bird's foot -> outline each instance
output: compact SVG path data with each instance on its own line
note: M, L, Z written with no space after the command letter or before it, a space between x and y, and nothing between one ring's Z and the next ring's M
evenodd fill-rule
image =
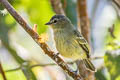
M77 70L73 71L75 74L79 74L79 69L77 67Z
M59 54L59 53L55 54L54 54L53 58L55 59Z

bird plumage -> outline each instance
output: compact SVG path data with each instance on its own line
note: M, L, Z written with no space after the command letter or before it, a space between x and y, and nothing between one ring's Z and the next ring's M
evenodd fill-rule
M62 15L57 15L53 16L49 22L47 24L51 25L51 26L53 29L54 34L54 38L56 45L56 47L60 54L65 57L70 58L74 60L79 60L77 59L83 60L83 61L87 68L88 68L93 71L95 71L95 67L94 66L89 59L90 58L89 51L88 43L87 42L77 29L77 28L74 27L71 22L68 18Z

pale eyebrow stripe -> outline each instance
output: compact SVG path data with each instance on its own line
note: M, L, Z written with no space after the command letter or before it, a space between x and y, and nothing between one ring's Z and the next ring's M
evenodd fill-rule
M58 18L54 18L51 22L54 22L56 19L58 22Z

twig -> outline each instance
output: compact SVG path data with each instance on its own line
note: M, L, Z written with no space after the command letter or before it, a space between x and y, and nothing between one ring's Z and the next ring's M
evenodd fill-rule
M47 64L38 64L32 65L28 68L40 67L50 66L54 66L58 64L54 63L49 63ZM6 72L16 71L21 69L23 69L21 68L25 65L22 65L17 68L4 71ZM75 62L67 62L67 64L73 64Z
M13 69L7 70L4 72L9 72L16 71L21 69L21 65L20 67Z
M0 72L2 75L4 80L8 80L7 79L3 70L1 63L0 64Z
M82 34L89 43L90 37L90 28L88 16L87 9L87 0L77 0L77 6L78 20L78 26L81 31ZM85 66L82 61L78 60L80 61L77 61L79 72L82 77L86 80L95 80L94 73L95 72L92 72L86 69Z
M104 59L104 56L99 56L97 57L98 56L91 58L91 60L102 59Z
M51 64L37 64L30 66L30 68L39 67L51 66L58 65L54 63L49 63ZM22 69L22 66L19 66L18 68L7 70L4 72L9 72L16 71Z
M51 4L53 9L56 14L64 14L65 16L64 9L63 11L61 0L50 0Z
M26 21L17 13L10 3L6 0L0 0L0 1L2 4L8 11L13 17L21 26L21 27L25 28L24 29L33 39L43 50L45 53L46 54L54 60L61 68L69 74L69 76L70 76L75 80L79 80L83 78L78 74L75 74L68 66L59 56L56 56L54 59L55 53L52 51L51 50L46 43L41 43L39 42L40 38L39 40L39 35L32 29L30 25L28 25Z
M49 66L54 66L58 64L54 63L49 63L47 64L38 64L32 65L28 68L40 67L38 66L42 67ZM17 71L18 70L23 69L21 68L25 65L22 65L14 69L6 70L5 72ZM73 64L75 62L67 62L67 64Z
M35 77L35 76L31 70L30 68L29 70L29 64L28 66L24 66L24 62L25 64L26 62L19 56L18 55L16 51L10 47L11 46L2 40L2 43L5 47L10 53L19 65L23 65L23 66L24 67L20 68L24 74L27 79L27 80L32 79L33 80L37 80ZM28 72L32 72L29 74L27 74Z
M120 0L112 0L116 5L120 10Z
M49 63L47 64L39 64L31 65L30 68L39 67L40 66L41 67L50 66L54 66L58 64L54 63ZM20 70L22 67L22 66L19 67L14 69L7 70L4 72L8 72ZM98 56L91 58L91 60L102 59L105 57L103 56L96 57ZM74 62L67 62L67 64L72 64L76 62Z
M50 66L58 65L54 63L50 63L48 64L40 64L32 65L30 68L41 66L39 67L43 66L41 67ZM67 62L67 64L73 64L75 62Z
M118 16L118 19L120 19L120 0L112 0L112 4L116 11Z
M82 34L89 43L90 36L89 38L90 35L90 31L89 22L87 11L87 1L85 0L77 0L77 5L78 19L78 25L80 29Z
M109 28L108 27L108 31L109 31L112 38L116 38L114 34L114 29L115 27L113 23L113 26Z

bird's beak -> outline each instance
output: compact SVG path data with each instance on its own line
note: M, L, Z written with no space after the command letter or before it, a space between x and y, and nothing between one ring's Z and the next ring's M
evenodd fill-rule
M44 25L51 25L53 23L49 22Z

